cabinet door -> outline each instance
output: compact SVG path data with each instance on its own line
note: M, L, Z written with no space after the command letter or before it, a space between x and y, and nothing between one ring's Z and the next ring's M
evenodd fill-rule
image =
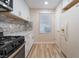
M17 16L19 16L18 11L18 3L17 5L18 0L13 0L13 11L11 13Z
M67 20L68 21L68 26L69 28L68 28L68 36L69 36L65 42L62 41L62 48L64 48L64 52L66 54L67 57L79 57L79 40L78 40L79 39L79 28L78 25L79 25L79 4L77 4L63 14L63 20ZM64 46L66 47L64 48ZM66 48L66 49L65 49Z
M29 46L28 44L29 50L30 50L33 44L32 34L30 32L29 37Z
M70 31L70 33L69 36L70 34L68 44L69 46L68 47L70 51L70 54L68 51L68 56L71 57L79 57L79 25L78 27L79 23L79 3L77 4L71 8L68 12L68 17L66 18L68 18L70 25L70 29L69 27Z
M25 0L13 0L13 12L10 12L13 14L25 20L29 20L28 21L30 20L30 16L29 13L30 15L29 11L30 13L28 6L26 4Z
M29 42L28 35L26 35L25 38L25 58L27 56L28 52L28 48Z
M26 53L24 54L27 56L33 44L33 41L31 33L30 33L27 35L26 36L25 42L26 40L25 49Z

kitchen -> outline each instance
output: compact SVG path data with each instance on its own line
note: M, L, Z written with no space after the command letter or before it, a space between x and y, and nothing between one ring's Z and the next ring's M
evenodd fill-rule
M0 58L68 58L79 58L79 44L78 46L79 40L79 30L78 32L79 27L77 27L79 23L78 18L79 20L78 14L79 16L79 0L55 0L57 1L51 0L1 0L0 3ZM48 53L52 51L53 53L50 54ZM40 51L40 49L43 52L42 54ZM46 55L43 55L43 53L45 54L46 52ZM55 51L56 50L58 51ZM56 55L53 55L54 54Z

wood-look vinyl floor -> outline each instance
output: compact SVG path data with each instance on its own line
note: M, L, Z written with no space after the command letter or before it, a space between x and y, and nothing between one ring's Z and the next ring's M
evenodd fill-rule
M57 44L34 44L32 48L27 57L28 58L62 58L63 56L59 50L58 49L56 45Z

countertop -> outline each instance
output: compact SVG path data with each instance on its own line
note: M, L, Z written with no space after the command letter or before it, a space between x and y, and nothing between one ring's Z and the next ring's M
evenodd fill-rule
M22 31L24 32L19 32L7 34L7 33L3 35L6 36L25 36L29 34L30 33L32 33L32 31Z

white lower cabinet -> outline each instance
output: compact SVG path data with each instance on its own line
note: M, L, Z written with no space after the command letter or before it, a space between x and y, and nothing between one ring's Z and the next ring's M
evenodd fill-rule
M29 53L34 41L32 37L32 34L30 33L26 35L25 38L25 57L27 57L28 53Z

